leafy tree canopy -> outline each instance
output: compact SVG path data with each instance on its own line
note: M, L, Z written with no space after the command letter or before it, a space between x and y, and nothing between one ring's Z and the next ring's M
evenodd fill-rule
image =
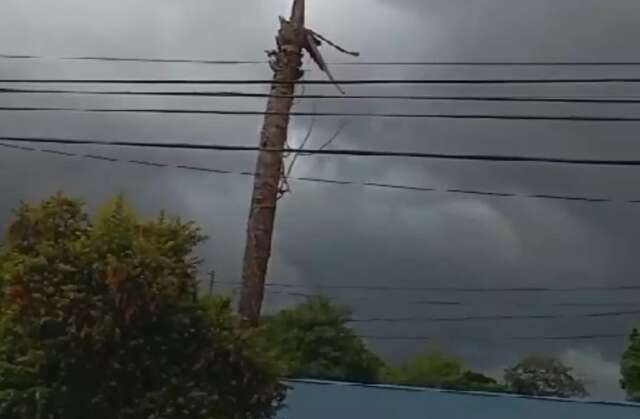
M630 336L630 342L628 347L624 353L622 358L621 367L622 380L621 381L622 388L627 392L627 398L631 401L640 401L640 332L636 329L634 329Z
M464 369L462 362L457 358L444 352L436 351L428 351L417 354L400 367L395 369L390 369L388 376L390 381L400 384L409 385L433 387L437 387L452 383L456 381L462 376Z
M265 337L277 355L289 376L367 382L373 382L377 380L383 364L379 358L367 349L366 345L347 325L350 313L345 309L331 303L328 299L317 297L291 309L284 310L266 319L264 326Z
M198 260L192 251L204 238L195 224L163 215L143 222L120 196L103 207L93 223L80 202L59 194L37 205L22 205L15 213L15 219L9 228L5 252L1 258L0 275L5 292L1 302L3 323L0 339L0 419L10 419L187 419L260 419L273 417L283 397L283 390L272 362L255 348L252 334L237 328L228 306L220 306L213 321L210 308L192 301Z
M564 365L557 359L549 357L528 357L513 367L505 370L505 382L509 390L515 393L537 396L550 396L568 398L580 398L588 396L584 383L573 376L571 368Z
M457 382L453 383L452 388L460 390L475 391L500 392L505 392L506 390L503 384L499 383L496 379L487 376L483 374L470 371L465 371Z
M387 380L393 383L405 385L431 387L461 390L490 391L501 391L502 388L495 379L467 370L461 360L452 355L439 351L426 351L416 355L403 365L398 368L390 367L387 372Z

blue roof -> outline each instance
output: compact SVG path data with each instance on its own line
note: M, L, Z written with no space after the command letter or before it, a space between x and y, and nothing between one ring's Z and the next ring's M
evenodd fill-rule
M380 385L367 385L309 380L294 380L286 383L292 387L286 401L286 406L279 415L279 419L483 419L640 419L640 404L614 402L571 400L551 398L536 398L524 396L469 392L463 392Z

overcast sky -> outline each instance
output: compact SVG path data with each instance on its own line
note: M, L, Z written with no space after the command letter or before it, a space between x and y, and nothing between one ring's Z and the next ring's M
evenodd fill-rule
M352 307L355 317L452 316L510 314L575 314L634 308L640 292L488 293L337 291L326 286L343 284L445 287L567 287L628 285L637 283L640 267L636 253L640 243L639 207L623 203L571 203L520 198L494 198L292 182L293 193L280 201L269 281L301 285L300 292L325 293ZM54 57L93 55L137 57L264 60L264 50L272 48L278 14L286 13L291 0L95 0L3 0L0 6L0 53L44 55L52 60L0 60L2 78L269 78L268 66L219 66L61 61ZM579 61L638 60L640 5L637 1L555 0L308 0L308 26L348 48L361 51L363 61L453 61ZM5 225L19 200L39 200L60 189L84 199L92 206L122 191L142 213L153 214L162 208L197 221L212 240L200 250L206 261L203 272L215 265L220 281L239 281L246 218L251 184L248 178L136 166L3 148L0 152L0 221ZM331 147L460 153L496 153L563 157L640 158L636 124L466 120L391 120L324 118L317 120L309 146L320 146L344 123L347 127ZM509 341L508 336L544 336L628 333L638 317L449 323L419 322L357 325L364 334L433 336L433 342L370 341L381 354L397 360L426 347L447 349L464 358L472 368L497 373L527 353L557 355L576 367L596 397L620 398L618 363L625 344L624 338L583 342ZM551 194L640 199L636 169L364 158L302 157L294 169L296 175L446 188L476 189L527 194ZM260 117L0 112L0 135L167 141L255 145L261 124ZM308 101L297 105L297 110L340 111L617 115L638 116L637 105L602 105L368 102L356 101ZM637 76L637 68L407 67L334 67L336 78L574 77ZM175 107L262 110L265 102L243 99L205 99L1 94L0 106ZM639 96L638 88L630 85L588 86L442 86L348 87L349 94L445 94ZM254 169L254 154L86 149L81 152L240 171ZM309 118L294 118L290 143L299 144L309 126ZM269 294L268 306L272 309L301 300ZM426 300L462 302L454 307L416 304ZM598 307L556 307L558 303L612 304ZM306 93L335 93L330 86L307 87ZM348 59L324 48L329 61ZM308 78L324 77L307 62ZM244 91L265 91L258 86Z

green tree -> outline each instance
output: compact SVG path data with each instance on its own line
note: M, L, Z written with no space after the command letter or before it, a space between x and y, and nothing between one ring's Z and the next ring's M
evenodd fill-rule
M630 342L628 347L622 356L621 369L622 378L621 385L626 392L628 400L633 401L640 401L640 332L635 328L630 335Z
M165 216L143 222L119 197L101 209L93 225L81 203L59 194L37 205L23 205L15 213L15 220L10 226L0 272L5 291L2 303L3 328L0 338L0 418L39 419L180 419L185 418L260 419L273 417L283 398L284 391L273 363L254 347L252 333L237 328L228 307L220 307L213 321L209 307L194 303L192 297L196 284L195 276L199 260L193 256L193 250L204 238L194 224Z
M325 298L312 298L307 302L291 309L287 309L267 318L263 325L267 342L272 347L288 375L295 377L315 378L367 382L377 381L383 362L374 354L368 350L364 342L347 325L350 313L347 309L335 305Z
M537 357L534 356L526 358L513 367L505 370L505 382L509 390L514 393L537 396L550 396L566 398L580 398L588 396L584 383L572 375L572 369L562 364L559 360L549 357Z
M459 380L464 372L464 368L462 363L458 358L440 351L426 351L413 356L408 362L398 368L390 368L387 375L388 381L398 384L415 386L440 387L451 385Z
M465 371L457 382L452 385L453 389L472 391L502 392L506 391L505 387L495 379L487 376L483 374L470 371Z
M467 370L459 358L441 351L426 351L416 355L403 365L398 368L390 367L387 372L386 379L389 382L403 385L432 387L472 391L502 391L503 387L494 379L478 373Z

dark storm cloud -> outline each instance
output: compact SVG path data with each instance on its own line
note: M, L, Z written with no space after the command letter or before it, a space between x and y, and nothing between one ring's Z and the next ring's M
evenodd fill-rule
M544 305L565 302L632 302L636 296L618 292L531 295L340 291L329 288L331 284L498 287L619 285L634 283L640 272L635 253L639 243L638 209L629 205L571 203L515 198L480 198L433 192L380 191L356 186L337 186L292 182L293 193L280 202L270 281L302 284L302 292L324 293L352 306L355 317L450 316L509 314L581 313L590 309L549 308ZM476 1L309 0L309 21L313 28L347 47L362 51L364 60L631 60L638 56L637 36L640 7L635 2L490 0ZM90 2L63 0L58 2L5 0L1 7L0 52L55 56L98 55L182 58L259 59L272 44L277 14L286 12L289 1L131 1ZM151 214L162 208L196 220L213 239L200 250L222 281L238 281L251 180L240 176L221 176L62 157L1 148L0 219L20 200L38 200L61 188L87 200L92 206L118 192L125 192L142 213ZM426 120L388 120L324 118L317 120L309 146L320 146L346 121L347 126L331 147L614 158L640 155L634 125ZM294 174L433 187L639 199L635 170L414 160L303 157L298 160ZM500 341L504 336L626 333L636 319L628 318L449 323L359 324L362 333L435 336L431 345L443 347L465 357L475 369L496 370L530 352L557 354L582 367L580 371L598 382L598 394L615 395L610 372L624 346L620 339L586 344ZM261 118L41 113L0 113L0 135L37 135L166 141L184 140L213 143L256 144ZM263 66L221 67L184 65L1 60L2 77L267 78L270 71ZM299 110L338 111L633 115L637 107L542 105L325 101L297 104ZM612 76L633 75L634 68L406 68L334 67L337 78ZM262 109L263 101L98 97L20 96L3 94L3 105L168 107ZM638 87L618 86L389 87L349 87L349 93L388 93L574 95L639 95ZM86 148L82 151L118 157L243 171L253 169L255 155L245 154ZM396 360L425 346L419 343L371 342L384 354ZM290 143L299 145L310 122L308 118L295 118ZM435 307L411 303L422 300L459 300L463 306ZM270 309L290 303L293 297L269 295ZM334 93L333 87L307 87L308 93ZM346 59L325 48L330 61ZM316 69L308 77L323 77Z

